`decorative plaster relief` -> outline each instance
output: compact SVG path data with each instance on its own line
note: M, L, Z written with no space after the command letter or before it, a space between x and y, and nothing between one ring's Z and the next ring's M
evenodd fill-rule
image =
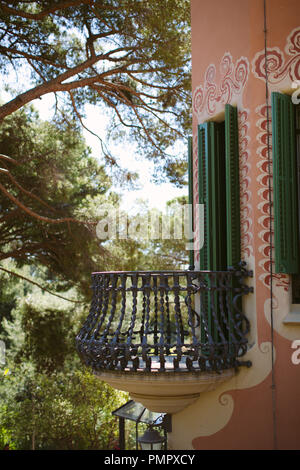
M249 134L249 110L245 109L238 111L239 131L239 147L240 163L239 167L240 189L240 212L241 234L241 258L247 262L252 254L253 256L253 246L252 207L250 186L251 184L251 170L249 144L250 139Z
M273 200L272 179L272 141L271 108L264 103L256 108L257 118L256 124L258 129L257 138L259 145L257 151L259 159L257 164L260 174L257 179L260 188L258 192L261 201L258 205L261 215L258 219L261 229L258 235L261 240L259 251L261 257L258 263L262 270L259 278L269 290L271 286L271 275L270 252L274 250L274 229L270 230L270 199ZM278 47L267 48L267 70L268 82L270 91L285 92L292 89L292 83L300 79L300 27L297 27L288 35L284 52ZM284 324L283 320L289 312L291 307L290 276L285 274L278 274L273 272L273 322L275 330L282 336L288 339L295 339L298 333L292 328ZM252 71L256 78L266 81L265 62L265 51L260 51L255 56L252 62ZM264 312L266 318L270 324L270 299L266 299L264 306ZM269 114L269 127L267 120ZM271 181L269 186L269 177Z
M214 117L218 114L224 113L224 106L228 103L238 106L239 134L240 164L239 170L240 174L240 193L241 209L240 213L241 221L241 249L242 259L249 263L250 254L253 254L252 211L251 194L250 189L251 177L250 179L251 166L249 156L249 110L243 108L243 93L249 74L250 67L247 57L242 57L234 63L230 53L226 52L221 60L219 67L219 79L217 85L217 73L215 64L209 64L205 73L204 84L197 87L193 94L193 110L196 115L199 124ZM197 136L194 135L193 145L194 151L194 189L195 205L198 201L198 176L197 153ZM195 260L196 268L199 268L199 263L200 255L198 249L195 254ZM199 224L196 219L195 223L196 241L199 237Z
M193 109L198 118L198 123L204 122L219 113L224 112L224 105L228 103L242 105L242 96L249 74L249 62L246 57L242 57L234 63L230 53L226 52L221 60L219 67L220 77L218 85L216 83L217 76L215 64L210 64L207 69L205 75L204 84L197 87L193 94Z
M219 386L217 390L200 395L198 400L183 411L173 415L173 427L174 431L170 434L169 439L170 448L193 449L191 440L196 437L209 436L214 434L224 428L229 422L232 416L234 409L234 400L230 392L232 390L240 390L249 388L258 385L267 377L270 372L271 356L271 342L265 342L258 345L257 343L247 354L247 360L252 360L255 366L249 369L245 368L241 368L236 376L225 384ZM181 420L184 420L185 426L184 425L185 432L182 434Z
M250 185L249 139L248 135L249 125L249 111L243 107L243 93L247 83L249 72L248 58L242 57L234 64L230 53L225 52L219 67L220 77L217 85L217 74L215 64L210 64L206 71L204 83L196 88L193 94L193 110L197 117L198 124L210 119L223 112L225 103L237 104L239 111L239 135L241 155L240 166L241 188L241 219L243 255L253 264L253 230ZM183 449L192 449L191 440L196 436L210 436L224 428L229 422L234 411L234 401L229 390L249 389L261 383L271 373L271 343L267 342L259 344L255 331L256 342L248 351L245 359L251 360L255 366L249 369L241 368L238 375L215 391L203 395L192 405L185 410L173 416L174 429L181 429L180 424L181 420L190 423L184 436L172 433L170 444L180 442ZM259 158L257 165L260 173L257 179L260 199L258 206L261 215L258 220L261 229L258 235L261 241L259 248L261 258L258 264L262 271L258 278L266 288L270 289L270 250L273 249L270 242L269 179L272 174L272 168L269 168L268 149L271 139L267 131L267 106L263 104L256 108L258 133L256 137L259 143L257 154ZM283 53L278 47L268 48L267 68L270 90L284 91L291 88L292 82L300 79L300 26L290 33ZM291 328L282 325L282 318L286 313L286 308L290 293L289 276L275 274L274 292L275 296L273 307L276 311L275 329L283 336L293 339L295 334ZM255 77L265 82L265 53L264 49L256 54L252 62L252 71ZM194 136L194 175L197 171L197 140ZM270 322L270 302L268 298L264 303L266 320ZM194 184L195 201L198 196L198 180ZM256 321L251 324L256 329Z
M300 27L296 27L288 36L285 48L285 54L277 47L267 48L267 68L268 82L271 89L281 90L290 89L293 81L300 80ZM256 77L264 81L266 80L265 60L265 51L263 50L256 54L252 62L252 71L255 76Z
M270 232L270 191L272 201L272 178L273 174L272 169L272 148L271 143L272 139L271 128L269 124L269 139L268 139L267 116L267 106L264 104L256 107L257 119L256 123L258 130L256 138L259 143L257 150L258 159L257 166L260 172L257 178L258 186L258 192L261 202L257 205L261 215L258 220L261 229L258 235L261 241L259 248L261 257L258 263L263 272L259 277L263 284L269 289L271 284L270 253L270 249L274 250L274 233L272 229ZM275 280L275 286L280 287L286 292L288 292L290 283L289 276L285 274L277 274L273 273L273 280ZM268 156L268 148L270 153L270 162ZM272 237L272 248L271 245L271 235ZM270 111L269 118L272 115Z
M238 106L239 138L240 162L239 168L240 176L241 226L241 245L242 257L247 263L250 269L254 269L253 244L253 213L250 187L251 183L251 176L249 122L249 109L245 109L243 105L243 94L249 74L249 63L247 58L241 57L234 65L231 54L226 52L219 65L220 75L218 84L215 64L209 64L205 74L204 84L197 87L193 95L193 109L197 117L198 124L213 118L219 113L224 113L224 106L228 103ZM222 385L214 392L202 394L195 404L174 415L174 429L181 429L180 423L181 419L189 423L188 430L185 434L183 443L183 435L177 436L174 431L170 437L170 446L177 446L179 441L183 449L192 448L192 439L196 436L206 436L214 434L226 426L230 419L234 410L234 400L229 391L252 387L264 380L270 372L270 363L271 347L270 343L264 343L260 345L257 342L256 311L253 299L245 304L245 310L251 317L252 332L250 341L253 342L244 360L254 361L257 367L248 369L242 367L237 375L224 386ZM194 160L194 202L198 203L198 175L197 136L194 132L193 144ZM199 268L199 253L197 250L195 258L196 269ZM195 227L196 237L198 225L196 220Z
M194 134L193 139L193 186L194 204L195 208L199 202L199 195L198 172L198 148L197 135ZM194 257L195 269L198 270L200 269L200 253L198 248L200 237L200 228L199 211L195 211L194 216L194 231L195 233L194 238L195 242L194 245L195 252L194 253Z

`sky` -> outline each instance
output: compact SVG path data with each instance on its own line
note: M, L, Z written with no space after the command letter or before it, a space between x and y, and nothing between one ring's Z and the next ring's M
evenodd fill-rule
M167 182L158 185L151 182L151 178L154 168L154 163L141 158L136 159L136 153L135 144L125 144L118 143L110 146L111 152L123 169L138 173L139 177L139 189L133 190L121 190L116 186L112 188L115 192L122 194L122 199L121 208L126 208L127 213L135 212L135 205L136 201L141 200L146 201L149 208L156 208L163 211L167 201L179 196L187 195L187 186L183 188L177 188L173 185ZM86 109L86 119L83 119L84 125L94 133L98 135L105 141L106 126L108 125L108 117L101 109L89 104ZM40 99L36 100L32 103L39 112L41 119L49 119L53 114L52 107L54 103L53 98L50 94L44 96ZM99 154L100 144L99 139L83 128L83 134L88 146L92 149L92 154L96 159Z

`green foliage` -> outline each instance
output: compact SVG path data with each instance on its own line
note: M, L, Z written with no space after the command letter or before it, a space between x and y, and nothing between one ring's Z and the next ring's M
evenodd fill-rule
M111 183L104 169L91 156L80 131L75 123L55 122L41 122L34 111L24 109L5 119L0 128L0 153L11 156L14 160L1 159L1 164L5 169L0 197L1 218L0 223L0 259L13 258L19 268L29 263L33 266L41 265L48 269L47 278L56 288L65 290L75 285L85 294L89 295L89 274L107 259L107 255L95 235L95 209L103 202L116 200L115 195L107 196ZM62 219L68 219L63 223L57 223Z
M11 278L5 273L1 273L2 292L0 296L0 313L5 305L12 306L8 313L3 311L2 332L0 337L7 345L6 357L9 374L0 376L0 399L3 406L0 410L0 424L4 441L6 436L16 449L111 449L117 440L118 424L112 417L111 412L128 399L126 394L115 391L95 377L80 362L75 350L74 338L88 312L88 304L74 304L41 292L37 286L33 286L20 279ZM146 240L133 239L129 240L110 240L106 249L112 252L109 268L130 270L147 269L178 269L178 263L186 264L187 254L183 240ZM171 233L176 223L175 215L176 204L182 204L187 201L184 197L169 203ZM45 274L43 270L24 266L20 272L25 276L34 273L36 281L41 282ZM134 448L134 426L126 423L127 434L126 439L128 448ZM149 214L148 208L142 205L140 213ZM11 262L6 266L15 271L15 265ZM161 211L159 215L160 222L164 215ZM71 296L71 292L62 292L67 296Z
M72 327L71 319L69 315L64 315L65 312L51 308L46 308L40 310L31 304L25 303L21 312L22 318L21 326L25 334L24 349L23 353L27 359L31 359L36 366L37 372L46 371L49 373L61 370L64 365L65 359L67 355L75 351L70 347L70 343L76 334Z
M10 320L6 319L2 322L2 333L1 338L6 344L6 363L0 371L0 442L10 442L10 449L109 449L114 447L118 437L118 423L111 413L128 399L127 394L114 390L94 376L91 372L81 364L75 349L74 338L87 312L84 308L79 306L73 307L70 303L42 292L36 287L29 285L25 295L21 295L24 281L12 279L6 281L7 289L6 295L14 292L13 285L19 293L15 307L10 314ZM128 434L129 442L134 441ZM4 370L9 370L8 374L4 375ZM2 305L0 297L0 311ZM22 271L26 275L24 267Z
M11 278L6 281L6 290L14 299L15 305L5 318L4 314L0 330L0 339L6 343L6 359L12 368L21 364L30 364L31 369L38 373L42 373L50 375L55 371L72 370L80 366L78 357L75 348L75 337L85 316L88 309L88 304L75 304L56 297L22 280ZM13 263L9 263L10 269L15 270ZM27 274L28 269L23 268L22 273ZM0 313L2 309L2 300L0 296ZM69 291L66 295L74 297ZM3 274L2 280L9 275ZM14 298L17 291L18 297Z
M166 210L149 209L141 203L138 208L137 215L133 216L127 216L127 225L129 238L123 239L119 236L114 240L108 241L106 247L113 255L111 262L112 269L128 271L143 270L169 270L186 269L188 264L188 252L186 248L187 241L183 221L180 216L183 214L183 207L187 202L187 197L180 197L168 202ZM157 232L158 238L155 238L151 232L154 224L157 224ZM144 231L139 231L140 223L147 223L147 229ZM130 226L138 228L134 237L134 229L130 234Z
M118 424L111 412L127 400L127 395L112 389L98 379L80 363L75 348L75 336L88 312L90 297L90 273L96 270L134 270L177 269L187 264L186 240L141 238L109 240L101 244L95 233L98 208L103 202L118 206L119 197L111 191L111 180L105 168L92 158L83 138L81 127L86 104L94 104L110 116L109 139L136 140L141 156L155 160L155 180L166 178L179 186L185 184L186 162L171 150L177 139L182 139L190 128L191 105L189 0L114 0L61 2L52 0L20 1L2 0L0 7L0 25L2 32L0 50L0 69L3 86L11 95L11 100L0 105L0 255L1 267L33 281L35 285L0 270L0 338L6 344L6 363L0 373L0 449L8 440L12 449L111 449L117 436ZM52 122L42 122L36 112L26 105L49 93L55 93L56 113ZM101 148L105 162L116 166L114 158L102 141ZM175 212L170 205L170 231L178 225ZM47 290L82 303L69 302L40 289L36 284L41 285ZM129 426L128 442L134 447L133 426ZM141 205L139 213L150 216L152 212ZM133 175L120 173L119 185L124 177L131 181ZM161 225L166 214L158 212L158 220ZM17 81L11 84L12 68ZM132 215L128 224L137 223Z
M0 25L2 32L0 52L0 69L5 73L12 68L17 79L16 90L11 90L12 100L0 106L0 120L46 93L56 93L57 114L63 109L65 118L71 116L80 121L84 114L84 106L88 103L99 107L112 116L111 133L124 139L122 131L126 131L127 138L138 142L140 154L150 159L157 159L156 175L173 175L172 166L177 159L169 156L170 148L178 138L182 139L191 125L190 31L190 0L104 0L100 2L75 0L71 3L46 0L19 2L2 0L0 8ZM6 87L11 89L8 77L4 74L3 80ZM181 167L181 177L186 169L182 161L177 170Z
M10 432L4 427L0 425L0 450L4 450L4 447L8 445L9 446L9 450L14 450L16 449L15 445L12 441L12 437ZM0 417L3 412L4 411L0 411ZM2 409L5 410L5 408Z
M111 412L126 401L127 395L116 391L100 380L85 369L73 373L63 374L56 373L49 376L42 374L32 374L22 366L5 378L6 383L10 382L9 386L1 384L0 388L1 398L5 400L5 406L0 411L0 420L3 430L3 435L12 439L16 448L24 450L29 449L52 450L109 449L117 439L118 431L118 424Z
M177 269L187 265L187 253L184 240L170 239L116 239L101 244L95 233L98 206L108 202L117 207L120 198L111 192L111 181L104 168L91 157L78 126L72 119L57 119L52 122L41 122L33 109L23 109L4 119L0 128L0 153L11 156L13 160L1 156L0 231L0 267L16 272L55 293L82 303L74 303L55 297L20 278L13 277L0 270L0 339L5 341L8 375L0 371L0 446L8 439L12 448L25 449L110 449L117 436L117 424L110 413L127 399L126 393L117 392L101 382L81 365L75 349L75 336L88 312L90 297L90 273L95 270L136 270ZM169 202L171 233L178 223L172 203L183 204L187 201L183 199ZM174 165L171 172L179 180L181 167ZM139 213L150 217L151 211L141 204ZM166 106L171 97L161 95L161 103ZM143 33L145 41L151 39L147 28ZM161 224L166 214L158 212L158 219ZM135 446L130 427L128 441ZM126 99L137 98L130 90ZM68 218L69 222L55 223L59 219ZM129 225L137 222L133 216L129 218ZM163 139L163 126L159 130Z

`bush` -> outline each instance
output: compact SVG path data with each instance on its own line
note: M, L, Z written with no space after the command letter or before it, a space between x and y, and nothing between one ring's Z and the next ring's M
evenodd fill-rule
M24 450L33 449L43 450L47 449L56 450L111 449L118 438L118 420L112 415L112 411L126 401L127 397L125 393L116 391L93 375L89 370L66 374L55 373L51 375L39 374L29 375L25 379L21 369L16 373L12 374L7 380L9 393L2 391L6 396L6 408L0 411L0 421L3 427L8 433L5 437L13 439L16 448Z

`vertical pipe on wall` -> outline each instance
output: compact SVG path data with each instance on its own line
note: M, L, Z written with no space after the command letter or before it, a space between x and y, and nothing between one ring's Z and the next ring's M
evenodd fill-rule
M266 0L263 0L264 22L264 43L265 65L266 113L267 111L267 142L268 164L268 170L269 176L268 180L269 200L269 212L270 222L269 226L270 244L270 312L271 334L271 346L272 382L271 391L272 389L272 407L273 429L273 441L274 449L277 450L277 428L276 405L276 386L275 381L274 358L274 334L273 311L273 257L272 248L273 244L272 221L272 188L271 184L272 172L272 165L270 147L270 111L269 94L268 71L267 60L268 56L267 47L267 13Z

